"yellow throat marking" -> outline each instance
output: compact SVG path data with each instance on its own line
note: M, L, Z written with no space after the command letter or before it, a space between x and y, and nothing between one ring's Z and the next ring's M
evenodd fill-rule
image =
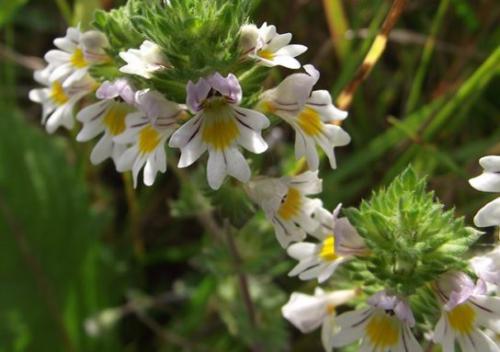
M272 52L268 50L260 50L257 55L262 58L266 59L267 60L273 60L275 56L276 55Z
M397 318L388 315L384 313L380 313L372 317L366 326L365 330L366 336L369 340L371 346L381 350L385 350L387 348L396 346L399 341L400 328L400 324Z
M319 135L323 130L323 124L320 117L319 113L315 110L309 107L307 107L298 115L297 119L299 127L303 130L305 134L313 137Z
M139 136L138 147L141 154L148 154L152 152L156 149L159 144L161 139L160 135L156 129L152 125L148 125L139 132Z
M450 311L446 313L449 322L452 328L457 331L463 335L469 335L473 330L475 325L476 317L476 313L472 307L468 303L464 303L457 306Z
M56 82L52 83L50 94L50 98L56 105L61 106L65 104L69 101L69 98L65 92L60 82L56 81Z
M235 119L233 109L221 100L208 103L206 105L203 118L204 119L202 129L202 140L216 150L222 151L231 146L240 135L240 132Z
M285 220L289 220L299 215L301 210L302 202L300 193L297 189L293 188L289 188L287 195L283 198L282 203L278 211L278 215Z
M70 58L70 61L72 65L73 66L79 69L80 69L84 68L88 66L88 64L84 56L83 51L79 48L77 48L74 52Z
M334 261L340 257L336 254L335 247L335 238L333 234L331 234L324 240L323 241L322 246L319 255L322 260L327 261Z
M119 103L115 103L109 108L103 118L103 123L106 127L108 131L112 136L116 136L124 132L126 128L125 120L126 116L130 111L126 104Z

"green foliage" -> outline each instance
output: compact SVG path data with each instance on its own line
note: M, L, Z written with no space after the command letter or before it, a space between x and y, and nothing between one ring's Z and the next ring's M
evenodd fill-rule
M137 48L143 41L143 36L135 30L129 18L134 15L132 5L126 5L112 10L108 12L100 10L96 11L94 15L94 21L92 22L92 26L106 34L107 37L110 44L111 53L116 57L120 51L130 48Z
M0 234L0 245L2 252L0 259L0 274L2 285L0 292L0 309L4 318L0 321L0 352L25 351L47 352L61 349L78 351L99 350L111 351L116 347L114 335L109 333L104 339L94 340L87 337L83 329L85 319L99 310L112 304L117 291L111 290L111 268L103 259L105 250L99 242L105 219L95 213L90 206L85 184L75 165L68 162L65 153L66 145L59 140L51 139L22 121L22 115L9 108L10 104L3 102L1 106L0 133L0 162Z
M137 31L144 34L146 38L161 46L174 69L166 73L166 78L183 81L194 80L217 71L224 75L235 71L235 67L239 58L238 44L240 27L248 20L248 16L252 6L252 0L238 0L229 2L220 0L213 1L199 0L172 0L168 6L158 2L146 3L142 1L132 0L129 6L138 10L132 18L132 22Z
M444 206L436 200L433 192L426 192L426 181L419 178L410 166L386 188L375 192L368 201L363 201L359 209L347 209L347 215L366 242L371 251L371 255L364 259L367 268L382 287L393 289L407 296L414 294L416 290L435 280L440 274L452 270L463 270L467 265L463 257L470 245L477 240L479 234L476 230L466 227L462 218L456 219L453 210L443 210Z
M17 11L21 7L28 1L26 0L0 0L0 29L12 19L14 15Z
M110 79L117 76L117 67L124 63L118 56L119 52L131 48L138 48L144 40L149 40L160 46L172 67L156 73L154 78L148 81L135 77L133 79L139 87L145 88L150 86L164 93L169 99L180 102L185 102L185 86L188 81L194 81L216 72L226 75L230 73L238 75L243 74L253 67L248 64L240 62L240 53L238 48L240 27L248 21L248 17L255 4L255 0L219 1L195 0L172 0L169 6L160 1L148 1L130 0L124 7L108 12L98 11L95 15L94 26L105 33L111 41L111 52L114 62L104 66L93 68L93 77ZM255 82L260 76L251 75L253 79L244 86L247 101L261 89ZM264 74L269 70L263 69Z

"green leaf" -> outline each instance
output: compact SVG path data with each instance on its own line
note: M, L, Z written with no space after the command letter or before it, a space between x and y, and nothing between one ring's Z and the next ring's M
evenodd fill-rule
M109 265L104 266L102 248L99 244L99 235L102 231L105 219L91 209L84 181L77 173L77 168L66 160L65 144L47 136L29 126L15 110L2 103L0 125L0 232L0 245L2 252L0 259L0 274L4 288L0 292L0 310L5 318L0 321L0 347L9 351L28 350L40 352L53 352L55 348L67 351L116 350L116 341L112 333L103 339L95 340L86 335L83 327L86 318L103 308L115 304Z

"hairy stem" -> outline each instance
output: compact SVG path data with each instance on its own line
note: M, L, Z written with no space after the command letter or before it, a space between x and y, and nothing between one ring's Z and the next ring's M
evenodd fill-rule
M212 212L201 212L196 215L199 223L203 226L207 233L213 237L217 242L222 243L226 242L235 267L235 271L237 275L240 289L240 293L244 302L250 323L253 328L257 328L257 318L256 309L251 296L247 275L242 268L242 259L230 229L232 228L227 220L223 227L220 225L214 217ZM191 182L188 174L181 169L178 168L172 157L168 158L169 167L174 170L179 182ZM263 351L262 349L257 343L252 347L252 351L257 352ZM199 196L202 197L201 193Z

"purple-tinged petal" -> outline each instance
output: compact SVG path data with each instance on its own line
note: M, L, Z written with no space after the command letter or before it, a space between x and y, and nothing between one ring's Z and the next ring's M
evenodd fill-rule
M216 73L211 76L207 78L207 81L212 88L220 93L225 97L229 99L232 104L237 104L241 101L242 95L242 90L239 82L237 78L233 74L229 74L225 79L220 73Z
M476 286L470 277L466 274L462 272L449 272L442 275L437 282L437 287L441 296L443 296L449 300L445 303L444 308L448 311L468 300L474 293Z
M189 81L187 85L187 105L190 110L194 113L198 112L202 109L202 105L203 101L207 98L211 88L210 84L206 80L202 78L195 83Z

